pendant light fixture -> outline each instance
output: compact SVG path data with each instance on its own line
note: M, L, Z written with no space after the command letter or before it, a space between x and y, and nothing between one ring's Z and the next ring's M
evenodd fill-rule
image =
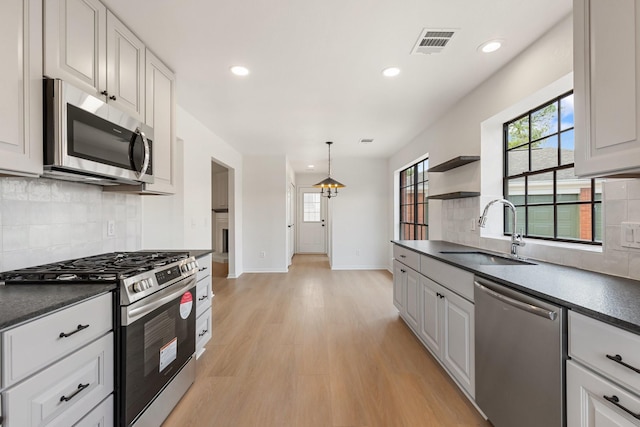
M328 141L326 143L328 146L328 177L322 181L313 186L317 188L321 188L321 196L329 198L337 197L338 193L338 188L343 188L346 186L341 183L331 178L331 154L330 152L332 143L334 142Z

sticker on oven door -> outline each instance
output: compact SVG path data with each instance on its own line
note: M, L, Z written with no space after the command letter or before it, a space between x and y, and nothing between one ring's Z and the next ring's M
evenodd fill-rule
M189 292L185 292L182 296L180 304L180 315L182 319L187 319L191 311L193 304L193 298L191 293Z
M160 348L160 356L159 371L161 372L168 366L169 366L171 362L175 360L177 356L177 337L176 337Z

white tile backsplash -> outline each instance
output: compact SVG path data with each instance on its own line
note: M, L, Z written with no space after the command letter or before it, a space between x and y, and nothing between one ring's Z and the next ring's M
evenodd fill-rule
M575 244L569 245L526 239L526 246L520 249L520 253L527 257L564 265L640 280L640 249L626 248L620 245L621 221L640 221L640 179L606 179L603 188L603 247L598 247ZM479 197L446 200L442 201L442 235L444 240L489 250L509 253L510 239L501 236L501 224L496 228L489 224L482 236L479 227L471 231L471 221L476 221L484 208ZM492 215L500 215L498 208ZM487 235L496 236L491 238L483 237ZM437 226L430 223L431 227Z
M46 179L14 178L0 178L0 271L9 270L74 258L121 250L141 250L142 219L141 196L137 195L106 193L98 186ZM116 221L116 229L115 236L107 236L106 225L108 220Z

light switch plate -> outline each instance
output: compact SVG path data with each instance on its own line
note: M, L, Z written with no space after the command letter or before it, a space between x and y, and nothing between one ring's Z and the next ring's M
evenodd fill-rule
M620 238L622 247L636 248L640 248L640 223L634 222L621 222L621 234Z

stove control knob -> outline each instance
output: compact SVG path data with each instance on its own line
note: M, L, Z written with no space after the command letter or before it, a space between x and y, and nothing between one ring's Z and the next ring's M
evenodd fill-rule
M141 292L145 289L142 281L141 281L133 284L132 288L134 292Z
M146 279L142 281L144 289L150 289L152 286L152 284L150 280L148 279Z

